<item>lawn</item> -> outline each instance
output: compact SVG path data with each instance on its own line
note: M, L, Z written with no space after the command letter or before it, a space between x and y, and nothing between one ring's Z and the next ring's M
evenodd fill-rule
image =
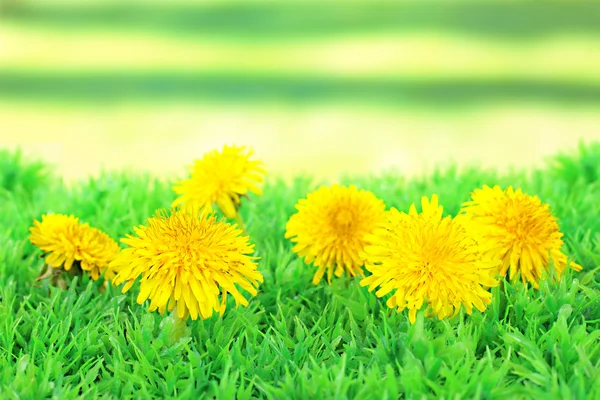
M346 277L314 285L310 282L315 268L307 266L291 251L292 244L284 238L285 225L297 201L321 183L304 176L288 181L270 177L265 184L263 197L251 195L240 208L265 281L247 307L237 308L230 302L224 316L188 322L183 338L174 342L163 316L136 303L136 287L125 294L113 286L100 293L101 282L82 277L65 290L35 280L43 265L42 253L28 241L28 230L33 220L48 212L74 214L118 240L173 200L172 182L149 175L113 172L64 185L49 166L13 152L1 152L0 163L0 280L0 397L8 399L71 398L132 398L303 399L310 398L405 399L600 398L600 172L600 143L588 143L575 152L556 155L541 168L529 171L515 170L501 174L493 170L448 165L426 176L408 179L393 171L379 175L344 177L339 182L370 190L388 206L404 210L425 195L438 194L446 215L455 215L472 190L486 184L512 185L549 203L565 236L564 251L584 267L583 272L566 271L560 282L545 279L538 290L508 281L493 289L493 304L485 311L443 320L426 318L419 311L415 325L409 323L407 312L395 313L355 280Z

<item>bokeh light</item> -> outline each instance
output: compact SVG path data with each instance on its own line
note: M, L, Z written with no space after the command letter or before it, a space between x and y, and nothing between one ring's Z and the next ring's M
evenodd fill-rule
M596 2L572 1L364 1L339 2L306 1L274 2L250 0L201 2L33 0L5 0L0 7L0 146L14 148L50 160L67 180L98 174L102 170L148 171L163 176L181 175L193 159L224 144L252 145L272 174L287 177L305 173L331 181L343 174L364 174L389 169L415 176L451 162L497 168L538 166L547 155L578 146L578 141L600 139L600 8Z

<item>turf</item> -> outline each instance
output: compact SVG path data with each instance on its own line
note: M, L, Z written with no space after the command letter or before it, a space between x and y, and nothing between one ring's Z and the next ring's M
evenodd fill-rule
M99 284L85 277L65 291L33 282L44 262L26 237L32 220L48 212L73 213L117 239L173 200L172 183L144 175L109 173L65 186L44 163L23 159L18 152L0 152L0 319L0 391L2 399L83 398L125 399L130 398L302 399L311 398L409 399L600 398L600 201L600 143L592 143L550 159L543 169L505 173L447 166L419 179L408 180L392 171L375 176L345 177L340 181L374 191L389 206L405 209L423 195L438 194L447 214L455 214L472 189L485 184L515 185L549 203L565 234L565 250L585 267L582 273L567 272L558 284L545 280L539 291L509 282L494 290L494 301L487 311L443 321L424 319L421 313L413 326L405 313L390 312L383 302L352 279L336 279L332 285L311 285L312 267L305 266L291 251L291 244L283 238L286 221L294 211L295 202L320 183L302 176L291 181L269 178L262 197L253 196L243 204L242 212L266 281L247 309L230 306L224 316L202 321L188 321L185 337L174 344L163 327L165 318L135 303L135 289L125 294L112 287L99 294Z

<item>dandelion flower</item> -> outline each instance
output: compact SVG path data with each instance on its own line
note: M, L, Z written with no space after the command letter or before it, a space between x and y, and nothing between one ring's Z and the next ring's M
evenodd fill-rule
M190 178L173 187L174 191L180 196L173 202L173 206L183 205L185 207L191 206L195 209L203 207L210 211L215 203L227 218L235 218L241 202L241 196L246 195L248 191L261 195L262 191L257 185L263 181L263 176L266 172L262 167L262 162L250 159L253 154L252 150L245 147L225 146L222 152L215 150L205 154L203 158L195 161Z
M102 273L119 252L119 245L105 233L84 223L80 223L78 218L72 215L49 214L42 216L42 221L34 220L34 226L30 228L30 242L46 253L46 264L57 269L61 267L68 272L75 265L88 272L93 280L97 280Z
M176 308L178 317L183 320L189 317L195 320L200 316L203 320L212 316L213 310L222 314L225 310L227 295L231 294L238 305L248 305L248 301L242 296L236 285L253 295L257 294L256 288L263 279L252 256L253 246L237 227L218 220L213 213L176 209L169 212L160 211L153 217L148 219L147 224L134 228L136 236L129 235L120 241L128 245L110 265L117 275L113 281L116 285L127 282L121 291L126 292L132 287L137 278L141 276L140 291L136 301L141 304L150 297L149 311L157 310L162 314L167 310L171 311Z
M334 185L330 187L323 187L308 195L306 199L301 199L296 206L298 212L291 216L287 224L285 237L296 243L293 249L307 264L312 263L318 268L313 278L313 284L318 284L326 272L329 284L333 274L340 278L345 271L352 277L357 275L365 276L362 267L365 261L359 257L366 243L364 237L372 231L383 218L385 206L383 202L370 192L362 190L357 190L356 186L344 187Z
M559 227L547 204L542 204L538 197L525 194L521 189L514 190L511 186L504 190L497 186L493 188L485 186L481 189L477 189L471 194L472 200L463 204L463 211L471 220L470 228L485 248L487 257L500 261L498 268L495 272L505 276L510 267L509 280L514 280L519 271L523 283L530 282L537 289L543 272L549 270L550 258L560 278L567 264L567 256L561 252L563 234L559 231ZM578 272L583 268L572 261L569 266Z
M387 214L387 219L368 237L369 245L365 247L366 268L373 274L360 281L361 286L369 286L369 292L379 287L376 296L381 297L393 291L392 295L387 302L388 307L397 309L398 313L408 308L410 322L415 323L417 311L427 302L426 316L437 316L440 320L457 315L462 305L468 314L472 313L473 306L482 312L491 301L492 294L483 287L495 286L498 282L491 278L490 270L494 268L494 262L483 260L476 243L468 234L462 222L465 217L442 217L443 207L439 206L437 196L433 195L430 202L427 197L422 197L422 213L417 213L415 205L411 205L408 215L393 208Z

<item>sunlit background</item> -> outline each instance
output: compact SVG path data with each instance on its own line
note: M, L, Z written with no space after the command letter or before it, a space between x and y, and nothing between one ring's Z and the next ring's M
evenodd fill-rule
M22 148L25 154L49 160L68 181L104 170L148 171L163 176L185 173L185 167L208 150L227 144L251 145L273 175L311 174L330 181L343 174L362 174L392 169L413 177L452 162L498 168L539 166L549 154L576 148L580 140L600 140L600 3L580 1L345 1L217 1L209 2L61 0L0 0L0 147Z

